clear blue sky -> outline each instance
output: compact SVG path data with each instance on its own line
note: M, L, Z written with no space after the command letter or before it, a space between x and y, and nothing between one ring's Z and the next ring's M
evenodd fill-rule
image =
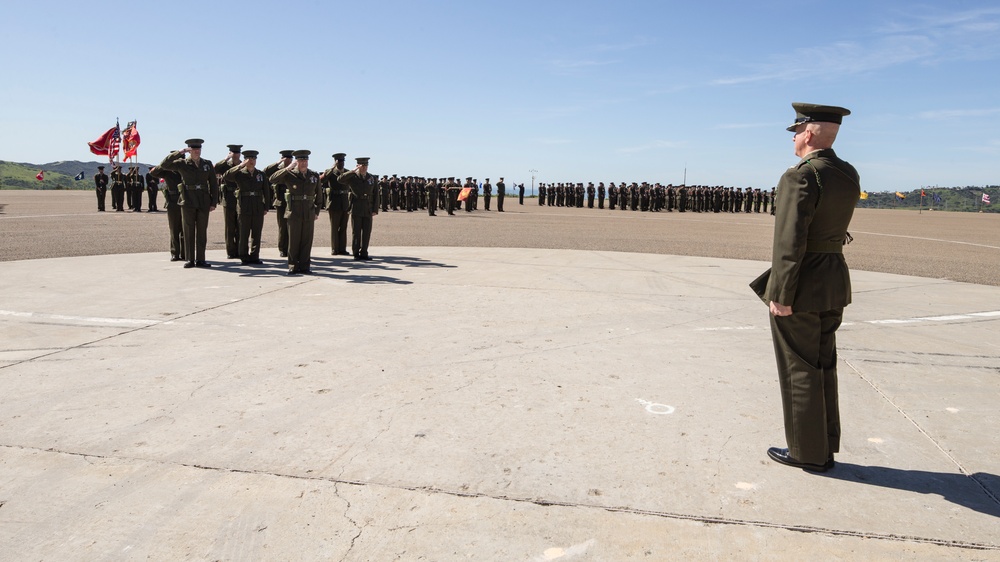
M156 162L191 136L205 138L205 157L220 160L231 142L262 151L261 164L273 162L281 148L313 150L312 169L326 169L333 151L372 157L372 173L497 178L529 184L535 168L538 181L660 181L695 184L770 187L795 160L790 133L793 100L850 107L836 149L858 168L867 191L907 190L926 185L1000 185L1000 3L993 1L912 2L892 0L711 2L707 1L510 1L224 2L56 2L41 0L5 3L0 45L5 56L0 102L0 159L11 161L97 160L85 146L116 121L139 120L141 162Z

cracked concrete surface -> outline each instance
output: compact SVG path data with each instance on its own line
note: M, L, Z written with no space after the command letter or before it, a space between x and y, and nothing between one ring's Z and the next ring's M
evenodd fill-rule
M999 559L1000 445L996 443L1000 315L1000 288L855 271L856 296L839 335L844 441L837 468L819 476L769 463L763 453L783 436L766 310L745 285L767 266L760 262L592 251L449 248L382 248L374 263L317 258L315 276L288 280L279 269L223 264L210 270L182 270L156 253L0 263L0 552L11 559L436 560L597 560L698 558ZM124 287L142 287L141 296L108 284L109 270ZM264 250L264 259L277 264L275 250Z

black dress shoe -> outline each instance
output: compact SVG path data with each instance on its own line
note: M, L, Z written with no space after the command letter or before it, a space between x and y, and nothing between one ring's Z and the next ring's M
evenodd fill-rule
M354 261L361 261L363 258L359 255L354 255L353 258Z
M293 270L288 270L287 275L290 276L294 276L299 274L300 273L296 270L292 269Z
M767 450L768 457L778 463L814 472L824 472L833 467L834 463L832 456L823 464L815 464L802 462L791 457L787 448L780 448L772 447Z
M191 268L195 267L195 263L190 261L189 261L185 263L183 267L186 268Z
M249 263L256 265L262 265L264 262L262 260L258 259L253 259L249 260Z
M196 261L196 266L200 268L208 268L212 267L212 265L205 261L198 261L197 263Z
M178 256L172 256L170 259L171 262L181 261L181 258Z
M279 256L282 257L287 257L287 252L279 252Z

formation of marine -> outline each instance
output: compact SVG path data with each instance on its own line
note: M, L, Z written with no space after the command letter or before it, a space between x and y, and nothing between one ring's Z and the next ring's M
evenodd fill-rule
M143 190L149 194L149 211L157 211L157 185L163 194L168 220L171 261L184 261L184 267L212 267L205 259L208 216L221 204L227 257L248 265L263 264L259 256L264 216L274 210L278 227L278 254L287 258L289 275L309 273L315 220L326 210L331 224L331 254L361 261L372 259L368 250L374 217L381 211L427 212L431 217L441 210L453 216L457 211L473 212L481 208L488 212L495 197L497 212L503 212L508 189L502 176L497 181L450 177L426 178L417 176L373 175L368 172L369 157L356 158L357 167L346 170L346 153L333 153L333 165L320 173L309 168L310 150L281 150L278 161L258 169L258 150L244 150L242 145L230 144L228 156L215 164L201 157L202 139L188 139L186 148L172 152L143 177L135 166L125 173L116 164L110 177L101 170L94 177L99 211L104 211L106 192L110 186L113 209L140 211ZM605 209L655 212L774 213L774 189L649 184L645 183L587 183L539 184L538 205ZM524 204L524 184L515 185L519 204ZM350 252L347 247L348 224L352 232Z
M686 212L743 213L774 213L774 188L767 190L756 188L741 188L717 186L680 186L631 182L631 184L610 182L606 189L604 181L595 186L591 181L585 188L583 183L561 183L539 184L538 204L558 207L595 208L604 209L606 201L610 210Z

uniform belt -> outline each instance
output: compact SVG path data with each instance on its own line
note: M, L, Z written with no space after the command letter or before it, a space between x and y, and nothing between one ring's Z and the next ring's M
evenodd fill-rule
M290 194L289 199L293 201L303 201L311 199L311 197L306 195L298 196L300 195L291 195Z
M348 190L331 190L331 194L342 195L347 194L348 192Z
M186 190L187 189L201 190L204 187L200 184L196 184L192 185L187 184L183 184Z
M819 253L843 253L843 241L807 240L806 252Z
M241 190L240 195L243 196L254 196L258 195L258 192L254 191L248 192L242 192Z

